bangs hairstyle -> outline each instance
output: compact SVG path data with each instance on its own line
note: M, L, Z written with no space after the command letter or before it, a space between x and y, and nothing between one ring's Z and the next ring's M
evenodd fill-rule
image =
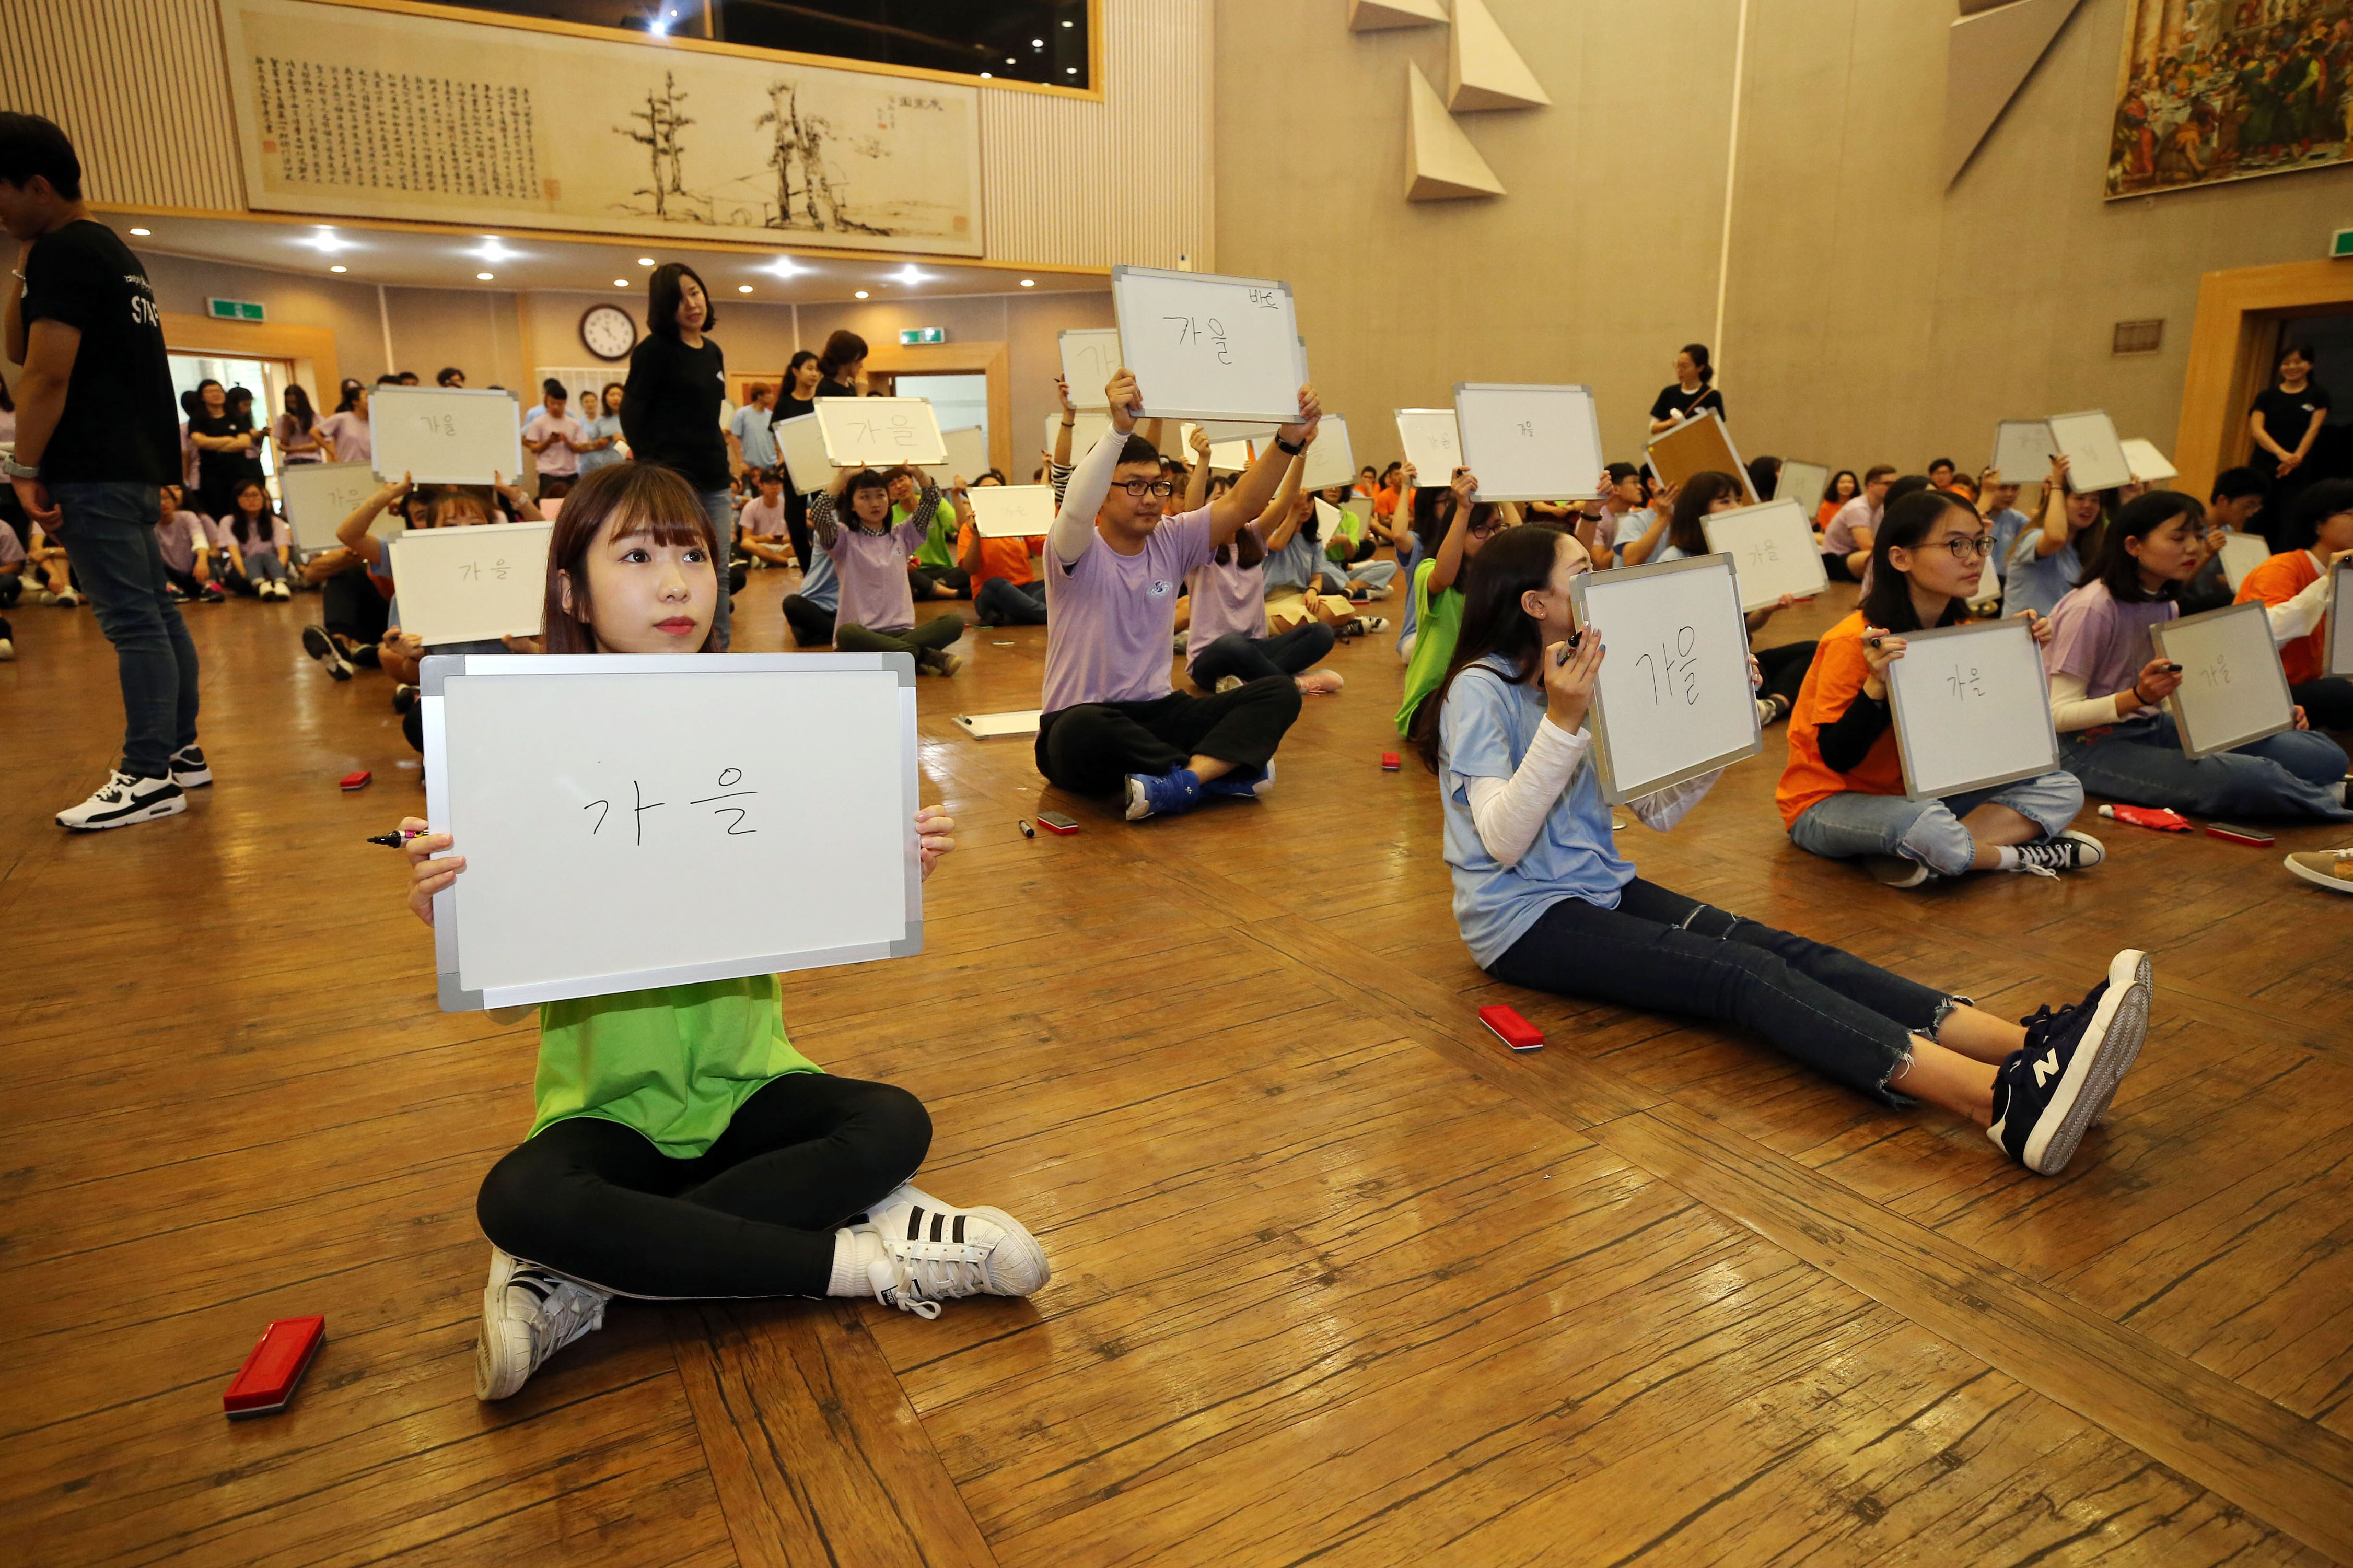
M549 653L593 653L601 651L589 621L586 556L608 521L613 523L612 539L645 538L663 546L702 547L716 574L719 556L709 517L692 486L674 470L637 462L623 462L598 468L583 477L565 498L552 531L543 613L543 649ZM562 584L569 579L575 607L564 607ZM711 651L715 620L699 651Z
M1460 586L1465 600L1455 648L1443 680L1416 706L1408 730L1411 742L1421 760L1433 774L1440 771L1442 707L1454 681L1466 668L1489 656L1499 656L1511 662L1514 680L1524 682L1534 674L1542 655L1541 628L1525 612L1522 602L1525 593L1545 590L1559 558L1561 542L1573 536L1552 528L1510 528L1494 536L1467 565Z
M2126 548L2128 539L2143 539L2179 517L2190 517L2193 528L2202 532L2204 508L2187 493L2159 490L2147 493L2122 507L2107 529L2099 555L2085 566L2076 584L2080 587L2097 581L2105 584L2112 598L2118 603L2144 603L2177 597L2180 584L2169 579L2152 594L2142 583L2138 562Z
M1890 552L1896 547L1917 552L1922 542L1948 513L1965 517L1973 525L1982 521L1973 506L1952 493L1924 488L1889 502L1874 536L1870 566L1872 588L1859 605L1868 625L1898 634L1924 629L1912 599L1909 576L1891 564ZM1936 624L1940 626L1958 621L1965 606L1957 597L1950 601Z
M428 488L423 490L428 509L429 527L454 527L448 520L451 512L460 510L478 510L486 524L501 521L502 513L489 487L453 485Z
M1706 470L1694 475L1677 494L1667 533L1667 542L1690 558L1709 553L1702 521L1718 500L1730 495L1738 504L1746 504L1746 495L1739 478L1719 470Z
M649 281L648 308L648 330L657 335L677 339L682 331L677 321L677 311L683 300L682 279L691 279L703 295L703 318L698 331L707 333L715 322L715 308L709 289L692 268L682 262L670 262L656 268Z

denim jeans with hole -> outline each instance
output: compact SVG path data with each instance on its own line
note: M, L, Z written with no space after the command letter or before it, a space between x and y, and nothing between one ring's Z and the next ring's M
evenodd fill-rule
M1870 855L1898 857L1924 864L1938 874L1957 877L1969 870L1978 846L1961 819L1987 803L2006 806L2032 821L2047 837L2063 831L2084 806L2084 784L2063 770L1988 789L1916 802L1905 796L1841 792L1810 805L1789 827L1789 837L1799 848L1828 858L1849 858Z
M156 535L161 496L155 485L109 481L60 483L50 487L50 497L62 514L54 539L64 549L103 633L115 649L125 712L125 738L121 770L141 777L166 777L170 754L197 740L198 663L196 650L169 592L169 581Z
M724 489L699 492L719 547L719 554L713 564L718 577L711 650L723 653L729 650L732 628L732 600L729 569L731 544L734 535L735 515L731 490Z

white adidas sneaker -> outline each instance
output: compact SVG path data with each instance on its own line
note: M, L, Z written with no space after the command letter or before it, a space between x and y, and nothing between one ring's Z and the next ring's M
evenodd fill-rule
M513 1395L554 1352L601 1327L609 1295L509 1256L494 1246L478 1333L476 1394L480 1401L496 1401Z
M887 1304L931 1320L939 1316L942 1301L982 1293L1011 1297L1029 1297L1048 1282L1051 1270L1035 1237L1008 1214L991 1206L959 1211L929 1201L889 1207L872 1215L870 1223L849 1227L858 1237L876 1297Z

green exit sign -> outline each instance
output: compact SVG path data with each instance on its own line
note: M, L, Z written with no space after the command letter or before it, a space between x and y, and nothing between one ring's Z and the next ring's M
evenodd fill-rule
M261 302L238 300L210 297L207 301L209 314L212 318L245 321L260 322L266 320L265 307Z
M944 342L945 339L944 330L937 327L917 327L899 330L899 341L902 345L933 344Z
M2353 228L2344 228L2334 232L2329 254L2332 258L2353 257Z

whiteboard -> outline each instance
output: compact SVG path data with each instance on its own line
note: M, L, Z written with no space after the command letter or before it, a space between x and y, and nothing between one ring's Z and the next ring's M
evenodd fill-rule
M2260 536L2232 531L2225 540L2218 552L2221 568L2230 590L2235 595L2244 575L2269 559L2272 552L2268 542Z
M1238 439L1219 441L1213 438L1207 462L1212 471L1239 472L1250 468L1255 455L1249 440ZM1182 426L1187 464L1193 459L1190 445L1190 435L1197 426L1189 422Z
M1826 466L1792 459L1783 461L1776 486L1776 499L1788 499L1798 503L1810 521L1816 514L1827 492L1831 472Z
M977 714L956 714L953 721L976 739L1034 735L1039 731L1042 715L1040 709Z
M2221 753L2294 727L2294 704L2263 605L2251 601L2150 626L2150 637L2158 656L2183 666L2181 684L2164 705L2177 723L2183 752L2192 759Z
M1082 410L1076 416L1070 450L1070 460L1074 466L1112 426L1107 412ZM1060 434L1060 414L1053 413L1046 417L1040 460L1050 460Z
M2052 441L2069 460L2068 489L2077 493L2113 489L2133 481L2131 468L2107 414L2101 410L2051 416L2048 425Z
M1784 593L1803 599L1823 592L1829 584L1820 553L1814 543L1810 510L1793 498L1704 515L1702 523L1709 551L1728 554L1734 562L1744 612L1776 605Z
M781 462L786 468L787 483L802 494L811 494L829 485L836 470L828 459L816 413L812 413L776 422L772 427Z
M496 478L512 481L523 472L521 405L512 394L501 391L378 385L370 395L369 419L375 472L389 480L406 475L418 483L492 483Z
M2133 479L2145 484L2152 484L2178 477L2179 471L2151 442L2145 438L2125 438L2120 444Z
M1059 334L1061 369L1073 407L1082 410L1108 410L1105 387L1123 364L1119 329L1113 328L1064 330Z
M1417 489L1449 489L1454 469L1461 466L1461 447L1456 411L1449 409L1394 409L1404 460L1417 468Z
M1285 421L1297 417L1299 390L1308 377L1289 286L1283 282L1113 265L1110 275L1122 346L1144 404L1141 416Z
M1761 731L1748 669L1748 645L1730 558L1712 554L1667 563L1580 574L1572 580L1572 596L1579 626L1598 629L1606 647L1589 717L1599 747L1604 799L1616 805L1761 752Z
M1712 408L1650 439L1645 453L1653 472L1664 483L1679 488L1700 472L1719 471L1735 478L1751 504L1758 500L1741 459L1718 413Z
M2046 480L2052 458L2060 452L2047 420L2008 420L1998 422L1992 461L2003 482L2037 483Z
M2059 749L2042 655L2028 621L2007 618L1903 634L1907 649L1888 666L1887 679L1900 758L1910 799L1924 800L2035 777L2059 768Z
M2353 676L2353 562L2339 562L2332 570L2323 674L2330 676Z
M536 636L542 630L549 548L554 524L538 521L405 531L387 546L399 598L400 629L430 646L496 638L506 635Z
M903 464L919 467L945 461L945 446L930 400L917 397L818 398L814 411L828 463L837 468L889 468Z
M433 903L440 1006L455 1011L626 992L910 954L921 950L921 880L913 816L918 807L913 660L906 655L444 656L425 660L420 684L428 817L434 831L451 833L469 867Z
M1018 486L977 486L966 491L966 500L973 510L976 532L985 538L1033 537L1047 533L1058 511L1050 484Z
M1325 414L1319 420L1316 437L1306 452L1301 487L1305 490L1319 490L1338 485L1355 485L1356 464L1345 418L1336 414Z
M1317 496L1312 501L1317 522L1317 542L1326 547L1336 539L1346 538L1352 541L1357 536L1349 531L1347 525L1353 521L1352 514Z
M944 431L942 437L946 455L944 462L924 467L923 471L934 485L945 486L955 479L973 480L990 468L986 435L982 426L973 426Z
M1599 494L1595 482L1605 465L1591 389L1584 386L1465 383L1454 386L1457 424L1463 463L1481 481L1473 500L1482 502L1591 499Z
M342 522L382 488L368 462L285 465L279 471L283 511L292 529L296 546L306 551L322 551L340 547L337 531ZM367 531L381 540L396 536L406 529L403 508L388 505L372 522Z
M1276 435L1281 427L1280 423L1270 421L1198 421L1198 427L1203 430L1214 444L1235 442L1253 442ZM1183 426L1188 430L1197 426L1188 423Z

